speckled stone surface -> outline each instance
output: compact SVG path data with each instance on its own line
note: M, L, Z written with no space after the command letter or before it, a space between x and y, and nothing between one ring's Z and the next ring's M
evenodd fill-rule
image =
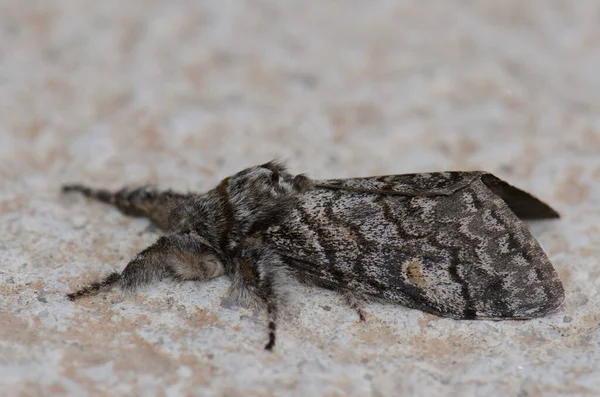
M600 4L597 0L413 1L169 1L66 0L53 2L9 0L0 2L0 396L329 396L600 396ZM465 322L443 319L394 305L368 304L368 321L362 324L337 294L315 288L302 288L281 321L277 349L271 354L262 350L266 338L264 314L242 309L224 297L229 281L161 283L125 300L116 291L73 304L63 294L114 269L122 269L129 258L159 237L145 220L125 218L110 207L58 194L62 182L82 182L111 188L146 183L183 190L206 190L232 172L275 157L287 160L292 170L323 178L444 170L485 169L535 194L561 211L561 221L532 224L533 232L548 253L567 289L564 307L551 317L522 322Z

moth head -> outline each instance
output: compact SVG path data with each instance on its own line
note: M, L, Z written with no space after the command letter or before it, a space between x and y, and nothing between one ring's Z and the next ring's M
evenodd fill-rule
M287 196L292 196L305 191L311 188L312 184L309 178L303 175L293 175L288 172L286 166L282 163L275 161L270 162L243 170L226 179L229 191L232 196L241 195L245 197L252 196L258 197L259 196L265 199L270 198L277 198Z

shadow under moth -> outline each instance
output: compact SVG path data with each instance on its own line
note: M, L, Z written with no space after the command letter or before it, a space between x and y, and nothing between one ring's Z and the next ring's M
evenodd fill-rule
M164 278L201 281L224 275L231 279L230 295L243 305L255 305L266 310L268 318L268 351L274 347L278 310L290 299L289 286L297 281L339 291L364 321L363 305L372 299L400 304L438 315L458 319L526 319L546 315L556 310L565 298L562 284L546 255L522 220L558 218L557 212L531 195L485 172L442 172L345 179L313 180L304 175L291 175L281 163L271 162L244 170L224 179L216 188L202 194L162 191L146 186L113 192L79 185L63 186L64 192L79 192L86 196L115 206L126 215L147 217L166 234L132 259L121 273L112 273L105 278L68 295L71 301L117 286L128 292Z

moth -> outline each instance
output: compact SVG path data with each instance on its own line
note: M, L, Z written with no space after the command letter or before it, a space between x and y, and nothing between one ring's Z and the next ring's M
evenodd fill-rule
M523 220L559 218L558 213L535 197L484 171L424 173L347 179L313 180L303 174L291 175L282 163L273 161L246 169L224 179L213 189L201 194L158 190L149 186L112 191L77 184L64 186L63 192L78 192L86 196L115 206L125 215L146 217L165 232L155 243L135 256L121 273L113 272L103 279L67 295L71 301L115 287L130 291L165 278L203 281L224 275L231 279L230 295L240 303L265 308L268 320L268 341L265 348L270 351L275 345L278 311L290 298L290 285L299 282L339 291L363 321L365 303L373 299L407 306L440 316L458 319L527 319L546 315L557 310L565 297L561 281L540 245L528 230Z

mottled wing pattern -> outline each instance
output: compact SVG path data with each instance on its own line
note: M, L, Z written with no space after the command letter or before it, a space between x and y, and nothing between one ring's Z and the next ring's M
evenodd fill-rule
M336 180L316 181L316 187L303 195L299 205L285 221L264 233L264 242L278 250L301 280L334 289L346 289L443 316L458 318L530 318L544 315L556 309L564 298L562 284L543 250L508 205L516 206L522 214L533 214L528 218L541 218L558 216L552 209L528 194L505 183L492 175L481 172L447 172Z
M459 190L467 186L475 179L481 176L485 172L477 171L472 172L445 172L412 174L392 175L373 177L356 178L323 180L315 181L316 187L337 189L368 193L391 195L405 195L412 196L431 197L443 195L450 195Z

